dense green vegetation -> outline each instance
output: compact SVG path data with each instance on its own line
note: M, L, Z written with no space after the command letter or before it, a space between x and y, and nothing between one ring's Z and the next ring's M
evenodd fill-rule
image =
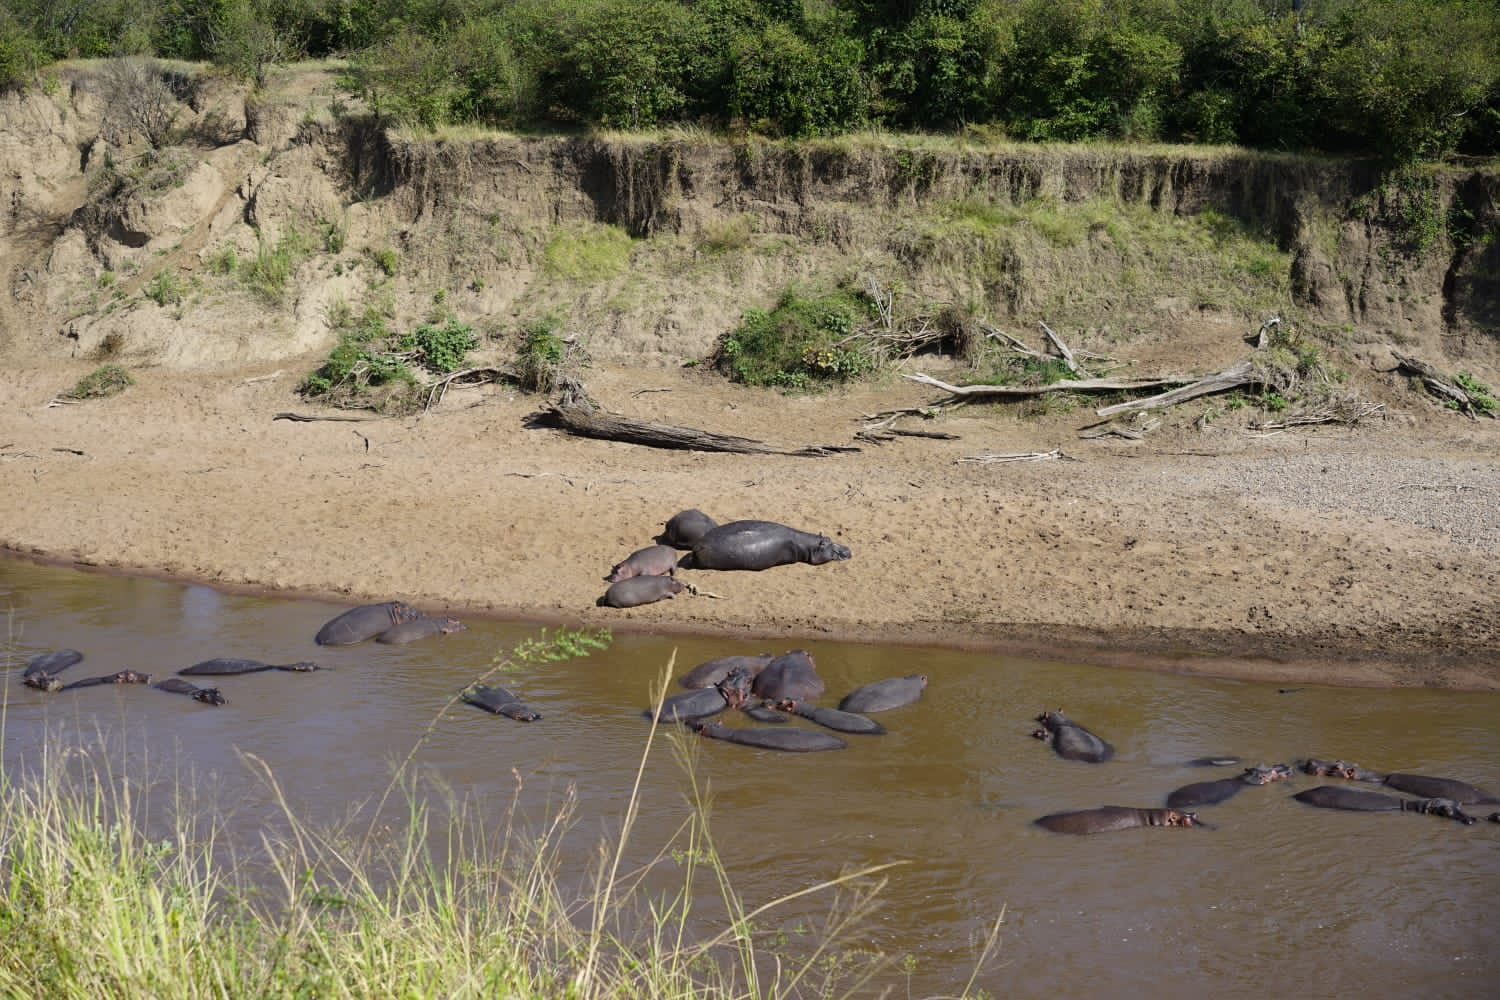
M1375 155L1392 161L1500 152L1500 5L1490 0L1305 0L1296 12L1291 0L842 0L119 0L9 0L0 12L0 83L22 87L42 78L45 66L62 58L143 55L210 61L259 86L279 63L295 57L349 57L349 85L387 119L428 127L461 122L508 128L595 127L637 129L683 124L793 137L837 134L860 128L939 130L966 128L1028 140L1168 140Z

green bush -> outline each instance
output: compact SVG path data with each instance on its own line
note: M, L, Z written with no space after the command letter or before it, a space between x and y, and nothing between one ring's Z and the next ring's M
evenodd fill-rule
M567 344L560 335L561 319L555 315L548 315L535 320L523 329L522 344L517 356L516 362L522 388L534 392L548 392L554 387L567 356Z
M82 378L69 390L62 394L61 398L79 400L101 398L117 394L134 383L134 379L119 365L108 364L99 367Z
M238 261L238 276L243 283L249 286L268 302L278 304L283 299L291 277L299 263L308 256L309 250L301 234L294 227L288 227L281 235L274 246L267 246L262 237L256 256Z
M451 319L439 326L424 324L399 339L399 350L412 356L411 361L438 373L446 374L461 369L467 361L467 353L477 345L477 339L472 327Z
M158 272L148 283L144 291L145 296L163 307L180 303L184 296L182 287L175 271L168 269Z
M720 339L714 365L734 380L748 385L806 389L818 383L846 381L868 374L876 368L878 359L867 341L858 334L859 325L870 319L870 310L864 298L842 291L809 297L789 288L772 310L746 309L739 327Z

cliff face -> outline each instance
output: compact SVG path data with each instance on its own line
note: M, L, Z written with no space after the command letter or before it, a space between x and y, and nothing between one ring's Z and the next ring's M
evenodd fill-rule
M342 112L327 73L295 73L282 92L247 103L243 92L203 77L184 93L176 122L185 142L154 153L123 139L107 144L106 104L96 69L70 69L48 92L0 97L0 256L6 301L0 312L0 355L18 359L113 357L135 363L211 366L305 357L332 345L331 316L375 306L402 325L449 313L499 338L541 315L556 315L594 356L653 366L704 356L746 308L771 306L786 286L875 281L910 312L954 305L999 324L1068 326L1079 345L1169 339L1184 324L1211 322L1252 328L1276 312L1333 346L1387 345L1481 367L1500 364L1500 171L1449 167L1385 177L1368 164L1218 151L1084 147L969 148L892 138L792 146L691 137L663 139L486 137L431 140L392 136Z

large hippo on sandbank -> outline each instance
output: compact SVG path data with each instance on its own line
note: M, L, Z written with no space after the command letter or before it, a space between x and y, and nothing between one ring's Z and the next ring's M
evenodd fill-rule
M445 617L434 617L423 614L415 618L395 625L376 636L376 642L383 644L404 644L439 635L445 635L457 631L467 630L467 626L459 620Z
M637 576L674 576L677 566L677 550L670 546L658 544L636 550L624 559L612 566L610 574L604 579L612 583Z
M692 728L702 736L743 745L786 752L813 752L846 748L847 742L830 733L802 728L747 727L736 728L710 722L694 724Z
M202 661L176 672L180 675L235 675L265 671L310 672L320 669L318 664L306 661L284 664L269 664L254 659L232 658L225 657Z
M1092 834L1141 827L1184 827L1207 826L1196 814L1168 808L1138 808L1114 806L1106 806L1096 808L1051 814L1035 820L1035 824L1053 832L1071 834Z
M845 712L866 713L890 710L913 703L919 699L927 684L927 675L915 674L902 677L890 678L865 685L850 692L840 701L838 708Z
M709 531L718 526L716 521L698 509L688 509L680 512L664 523L664 530L654 539L659 543L678 549L689 550Z
M762 653L751 655L733 655L716 658L699 664L678 680L682 687L692 689L710 687L727 677L730 672L737 667L747 669L753 678L775 659L774 654Z
M788 564L803 563L814 565L849 559L852 555L849 549L824 535L808 533L774 522L755 520L740 520L721 525L705 533L679 563L682 568L757 571Z
M1381 785L1406 793L1426 798L1450 799L1461 804L1489 804L1500 803L1500 796L1460 780L1416 774L1376 772L1341 760L1331 761L1308 759L1300 762L1300 768L1306 773L1318 776L1331 776Z
M1177 809L1220 803L1234 796L1246 787L1290 779L1292 768L1284 763L1267 767L1248 767L1238 776L1211 781L1191 783L1175 790L1168 795L1165 803L1168 808Z
M402 601L390 601L359 606L346 611L325 623L315 636L315 642L320 645L337 646L352 645L375 638L396 625L422 617L422 612Z
M1035 719L1044 727L1031 733L1036 738L1050 742L1057 754L1066 759L1096 763L1109 760L1114 754L1114 748L1108 743L1083 727L1064 717L1060 711L1045 711Z
M603 595L596 600L596 606L626 608L639 606L673 598L679 593L689 589L689 585L670 576L635 576L612 583Z
M1408 811L1454 819L1468 825L1476 822L1475 818L1464 813L1455 800L1440 798L1408 799L1367 790L1325 785L1300 792L1291 797L1301 802L1318 807L1353 811L1394 812Z

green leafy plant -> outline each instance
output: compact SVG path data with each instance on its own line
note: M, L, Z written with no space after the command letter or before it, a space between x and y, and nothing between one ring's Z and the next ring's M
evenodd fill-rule
M1495 414L1497 407L1497 401L1494 395L1494 391L1490 386L1474 377L1471 373L1459 371L1454 376L1452 381L1468 395L1471 405L1482 413ZM1447 405L1456 409L1458 405L1456 400L1450 400Z
M516 362L522 388L534 392L549 392L556 383L568 354L568 345L559 334L561 319L553 313L533 321L523 329L521 346L517 355Z
M125 369L113 364L107 364L97 368L83 377L69 390L60 396L65 399L81 400L107 397L118 393L133 384L134 380Z
M399 263L399 254L392 248L372 248L368 251L371 258L379 269L387 276L395 276Z
M750 385L804 390L818 383L847 381L871 373L879 362L871 345L859 335L858 324L871 318L868 300L845 291L807 296L794 289L787 289L772 310L746 309L737 328L720 339L713 363L733 380Z
M399 339L398 350L409 355L411 362L420 364L436 372L447 374L457 370L465 364L468 352L476 346L477 338L472 327L451 319L441 325L424 324Z
M163 307L179 303L184 299L183 289L175 271L167 269L156 273L143 291L146 297Z
M277 304L283 299L292 274L300 262L308 256L306 241L295 228L288 226L273 245L269 245L261 238L256 256L238 261L238 275L240 280L257 292L267 302Z

